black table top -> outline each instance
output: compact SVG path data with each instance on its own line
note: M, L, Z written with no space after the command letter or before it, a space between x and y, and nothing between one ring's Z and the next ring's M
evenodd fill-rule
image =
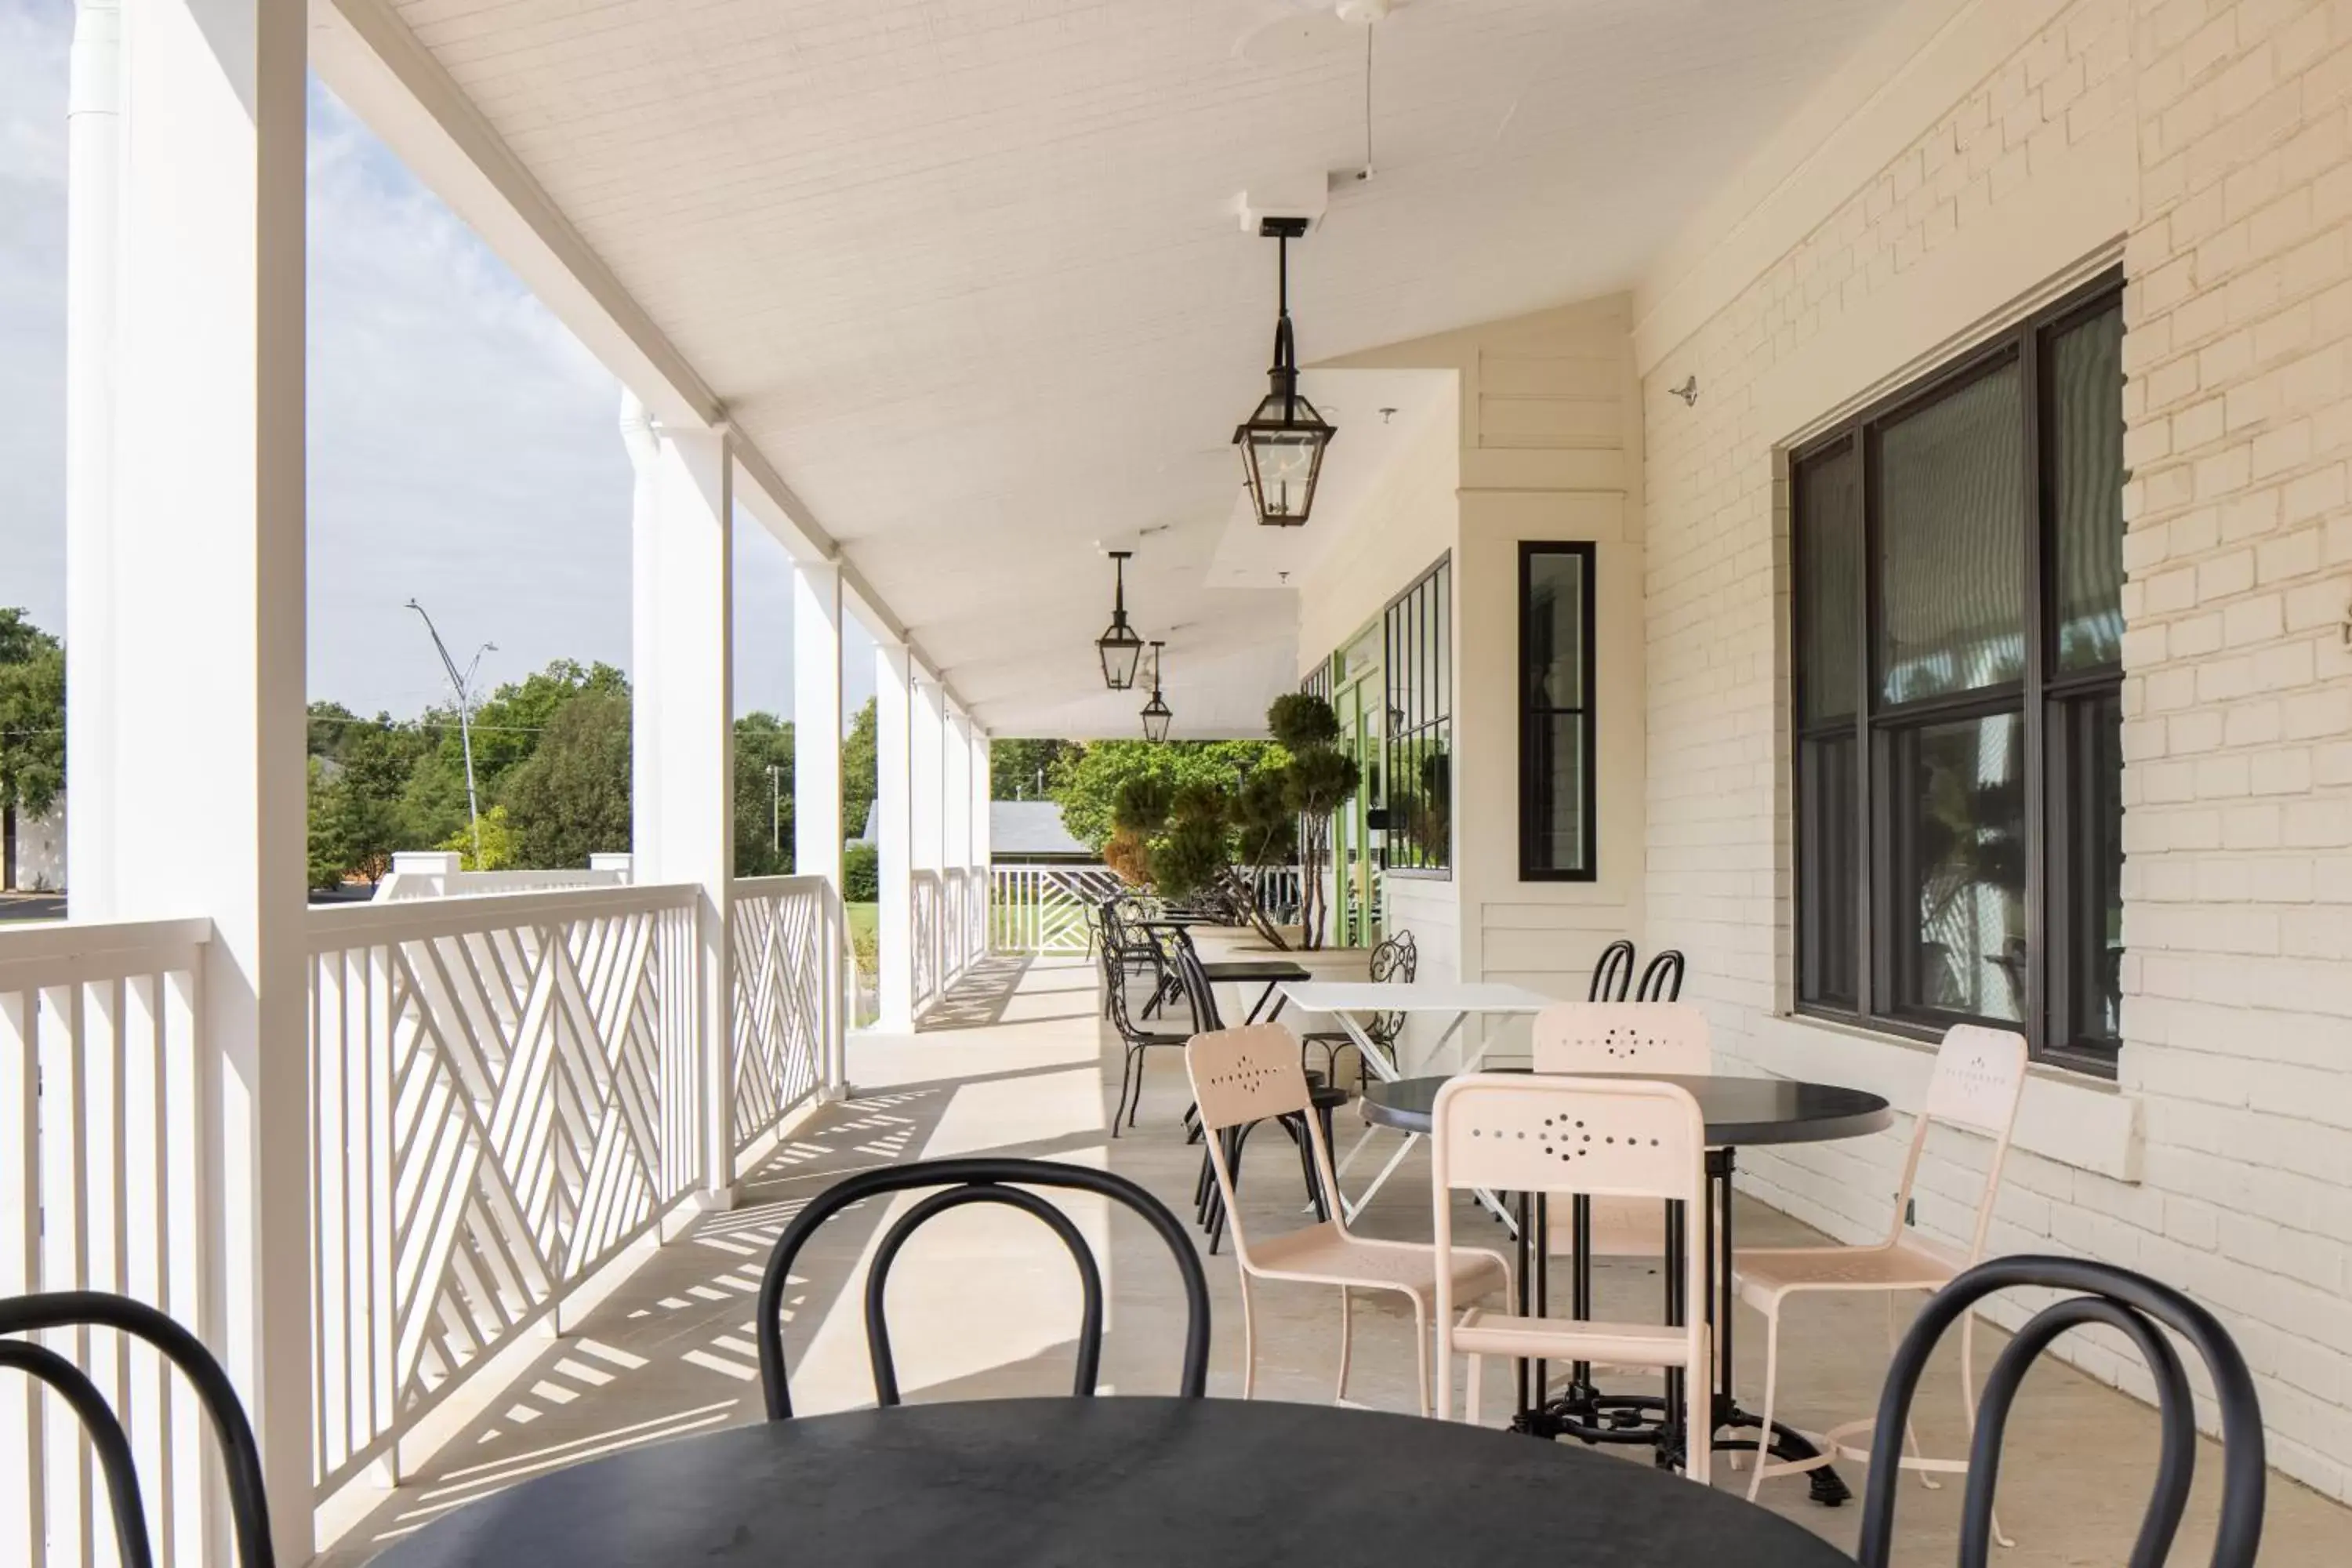
M1462 1424L1279 1402L1113 1397L964 1402L763 1423L649 1446L551 1473L456 1510L377 1557L373 1568L662 1568L692 1563L780 1565L952 1564L961 1567L1201 1568L1203 1563L1342 1563L1367 1568L1463 1563L1642 1564L1643 1568L1852 1568L1830 1544L1764 1510L1636 1462Z
M1203 963L1202 968L1204 977L1213 982L1232 982L1263 980L1274 982L1306 981L1314 978L1311 972L1292 961L1274 959L1270 960L1241 960Z
M1885 1098L1858 1089L1787 1079L1730 1076L1597 1075L1588 1076L1639 1076L1677 1084L1692 1092L1705 1119L1708 1143L1717 1146L1764 1145L1833 1141L1875 1132L1892 1124L1892 1112ZM1368 1084L1363 1098L1363 1116L1369 1123L1426 1135L1430 1131L1434 1098L1448 1078L1436 1076Z

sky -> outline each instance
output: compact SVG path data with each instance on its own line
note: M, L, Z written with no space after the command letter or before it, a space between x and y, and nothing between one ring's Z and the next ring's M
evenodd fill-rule
M496 643L481 665L485 685L518 679L560 657L628 666L630 470L616 432L620 385L471 232L329 92L312 84L309 165L309 687L310 697L404 718L447 696L444 675L408 599L425 605L462 667L477 646ZM23 605L37 624L64 636L63 418L67 61L72 0L0 0L0 605ZM791 713L790 567L783 548L747 516L736 520L737 710ZM856 635L845 653L847 712L872 693L871 646Z

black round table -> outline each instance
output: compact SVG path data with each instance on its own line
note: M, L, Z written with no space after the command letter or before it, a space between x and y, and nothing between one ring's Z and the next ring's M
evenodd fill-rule
M1781 1423L1764 1433L1760 1419L1739 1407L1734 1396L1733 1211L1731 1183L1738 1147L1834 1141L1874 1133L1892 1124L1892 1110L1885 1098L1859 1089L1793 1080L1737 1076L1636 1075L1677 1084L1693 1094L1706 1123L1711 1197L1704 1215L1708 1318L1715 1326L1714 1410L1717 1449L1765 1448L1778 1459L1815 1458L1811 1442ZM1684 1442L1675 1414L1681 1409L1678 1372L1667 1374L1667 1395L1612 1395L1594 1387L1583 1363L1573 1367L1567 1393L1548 1402L1529 1392L1546 1386L1542 1363L1520 1365L1519 1429L1542 1436L1573 1436L1592 1442L1654 1443L1671 1459ZM1440 1075L1367 1085L1362 1100L1362 1115L1370 1123L1424 1136L1431 1131L1434 1100L1447 1079ZM1538 1198L1532 1211L1522 1194L1518 1213L1519 1266L1516 1277L1520 1310L1542 1312L1546 1304L1548 1245L1529 1248L1528 1231L1545 1229L1545 1205ZM1571 1278L1573 1316L1589 1317L1591 1304L1589 1202L1580 1196L1570 1205L1576 1235ZM1684 1292L1682 1205L1668 1205L1664 1279L1668 1322L1677 1322ZM1852 1494L1833 1468L1825 1465L1807 1472L1814 1500L1835 1506ZM1756 1437L1723 1436L1721 1433L1758 1427Z
M1891 1124L1892 1113L1885 1099L1858 1089L1792 1080L1752 1077L1641 1075L1683 1087L1697 1100L1710 1144L1719 1146L1781 1144L1845 1139L1881 1131ZM1434 1099L1448 1078L1437 1076L1371 1083L1364 1090L1362 1110L1366 1122L1426 1136L1430 1132Z
M686 1564L826 1565L909 1564L1202 1568L1202 1564L1347 1563L1352 1568L1524 1562L1662 1568L1852 1568L1829 1543L1762 1509L1648 1467L1456 1423L1279 1402L1118 1397L990 1401L910 1406L755 1425L647 1446L548 1474L455 1511L376 1557L373 1568L667 1568Z

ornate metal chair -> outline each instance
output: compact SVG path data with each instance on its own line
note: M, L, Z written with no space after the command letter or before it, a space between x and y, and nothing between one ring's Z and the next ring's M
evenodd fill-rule
M1411 984L1415 978L1418 958L1414 937L1409 931L1397 931L1373 948L1370 964L1370 979L1376 983ZM1325 1052L1324 1082L1337 1082L1336 1058L1342 1049L1355 1048L1358 1043L1342 1029L1309 1031L1300 1037L1302 1067L1308 1048L1319 1047ZM1407 1017L1402 1011L1378 1012L1367 1022L1365 1031L1377 1047L1391 1052ZM1359 1050L1358 1071L1360 1090L1362 1086L1364 1066Z

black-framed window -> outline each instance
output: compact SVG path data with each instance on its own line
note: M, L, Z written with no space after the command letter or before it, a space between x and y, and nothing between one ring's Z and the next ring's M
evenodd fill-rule
M1384 683L1387 711L1383 735L1388 796L1383 865L1391 871L1450 876L1453 783L1451 744L1451 555L1444 557L1387 606L1384 616Z
M2020 1028L2044 1059L2112 1074L2120 1034L2122 404L2120 278L2109 276L1821 437L1792 455L1796 980L1799 1008L1925 1036L1966 1020Z
M1523 880L1591 880L1596 874L1596 742L1591 687L1594 657L1595 549L1593 542L1521 542L1517 590L1519 672L1519 868Z

